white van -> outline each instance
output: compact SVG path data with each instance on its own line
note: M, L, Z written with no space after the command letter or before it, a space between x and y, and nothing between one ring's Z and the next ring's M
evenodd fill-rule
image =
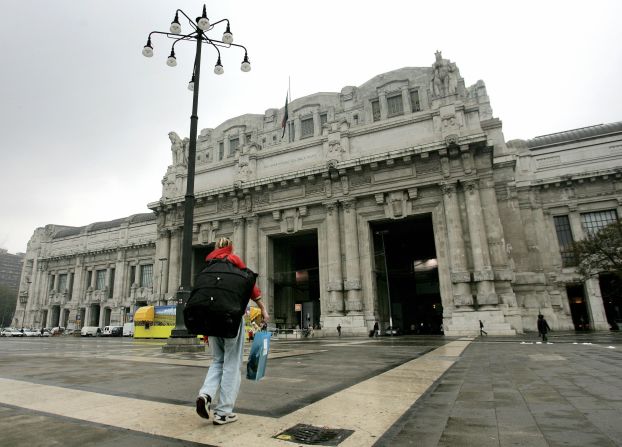
M101 328L94 326L84 326L81 330L81 336L100 336L102 333Z
M128 322L123 325L123 336L128 336L133 337L134 333L134 323L132 322Z

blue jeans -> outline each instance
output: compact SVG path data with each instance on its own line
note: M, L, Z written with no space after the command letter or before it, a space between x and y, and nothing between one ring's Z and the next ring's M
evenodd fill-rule
M242 317L237 337L233 338L226 338L211 336L209 338L209 343L212 353L212 362L199 393L209 395L212 399L212 407L215 413L221 415L231 414L239 391L241 379L240 369L242 362L244 341L245 337L244 330L244 320ZM219 390L219 398L217 402L215 396Z

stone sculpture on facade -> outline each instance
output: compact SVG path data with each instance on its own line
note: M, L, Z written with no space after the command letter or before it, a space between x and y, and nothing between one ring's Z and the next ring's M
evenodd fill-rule
M433 75L431 83L431 89L433 97L439 98L455 94L457 93L458 81L460 77L459 71L456 64L442 58L442 53L438 50L435 54L436 60L432 67L433 69Z
M168 135L171 142L171 147L173 164L174 166L183 165L183 166L187 165L187 153L189 142L188 137L182 140L176 132L171 131Z

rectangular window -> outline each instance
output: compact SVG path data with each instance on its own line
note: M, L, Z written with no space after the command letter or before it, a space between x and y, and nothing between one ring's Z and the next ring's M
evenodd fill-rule
M404 114L403 113L403 106L402 95L400 94L387 98L388 116L390 117Z
M148 264L146 265L142 265L141 267L141 271L140 286L143 287L152 287L153 270L153 266L152 264Z
M568 267L576 265L576 264L572 248L573 242L573 238L568 216L564 215L562 216L554 216L554 222L558 240L563 267Z
M239 138L237 137L229 140L229 155L227 156L231 157L234 156L239 146Z
M60 274L58 280L58 291L62 293L66 291L67 287L67 274Z
M92 279L93 271L91 270L90 269L87 273L87 282L86 287L89 288L91 287L92 283Z
M219 142L219 149L218 156L218 160L223 160L224 156L224 142Z
M618 219L616 210L612 209L613 210L606 210L581 214L581 220L583 229L586 235L593 235L595 234L610 224L615 223Z
M378 100L375 100L371 102L372 107L372 111L373 121L379 121L381 117L380 110L380 105Z
M359 119L358 114L354 114L356 115L353 115L353 122L356 126L358 123Z
M309 117L311 118L301 119L301 138L305 138L313 136L314 132L314 128L313 117Z
M114 293L115 272L115 270L113 267L110 271L109 286L109 294L108 298L112 298Z
M105 287L105 282L106 270L97 270L96 273L96 284L95 289L98 290L103 290Z
M419 95L419 91L415 89L410 91L410 98L411 102L412 112L416 112L421 110Z
M327 113L324 113L320 114L320 128L322 128L325 123L326 125L327 121Z
M130 276L129 280L130 288L136 281L136 266L131 266L130 269Z

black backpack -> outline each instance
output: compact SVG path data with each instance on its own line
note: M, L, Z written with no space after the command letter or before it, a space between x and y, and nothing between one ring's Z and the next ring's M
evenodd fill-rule
M197 275L194 286L184 310L184 320L189 333L228 338L234 338L238 335L241 319L245 312L256 280L257 274L247 268L241 269L232 263L224 259L212 259L202 271Z

